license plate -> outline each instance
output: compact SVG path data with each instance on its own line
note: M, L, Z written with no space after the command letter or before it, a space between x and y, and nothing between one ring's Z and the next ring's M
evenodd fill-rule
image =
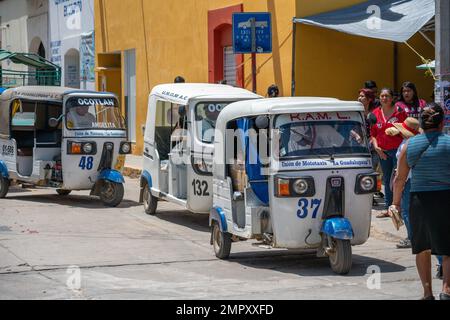
M119 155L117 159L116 166L115 164L115 169L120 171L124 167L125 161L125 155Z

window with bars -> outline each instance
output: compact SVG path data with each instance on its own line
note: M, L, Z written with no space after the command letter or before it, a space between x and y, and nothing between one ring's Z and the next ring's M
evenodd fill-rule
M236 86L236 60L235 55L233 51L233 47L231 46L227 46L225 47L224 48L224 68L223 73L226 84Z

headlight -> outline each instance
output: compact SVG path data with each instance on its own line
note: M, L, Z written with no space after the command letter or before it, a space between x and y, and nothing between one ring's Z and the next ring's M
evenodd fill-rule
M83 145L83 149L84 153L89 154L91 154L93 150L93 145L90 143L86 143Z
M365 177L363 177L360 182L361 189L365 191L369 191L373 189L375 185L375 180L373 177L367 176Z
M293 189L296 193L300 195L305 193L308 189L308 183L306 180L302 179L297 179L293 184Z
M355 193L358 194L364 194L373 193L377 191L377 173L372 173L368 174L360 174L357 176L355 189Z
M274 182L275 180L275 197L296 197L300 196L305 197L311 197L315 195L315 185L313 177L300 177L276 176Z
M130 144L128 143L123 143L121 147L121 149L122 153L127 154L130 152L131 148Z
M68 141L67 148L67 154L90 154L88 155L96 154L97 150L95 142L84 142Z

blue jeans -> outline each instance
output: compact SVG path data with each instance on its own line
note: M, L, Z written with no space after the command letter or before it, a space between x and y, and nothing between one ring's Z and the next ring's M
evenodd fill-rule
M374 170L376 170L378 166L379 162L379 158L380 160L378 153L374 150L371 151L372 161L372 165Z
M408 239L411 240L411 230L409 218L410 195L411 183L410 179L408 179L405 185L402 196L401 203L401 211L407 232Z
M380 159L381 168L383 173L383 181L385 189L385 198L386 208L392 205L393 197L393 193L391 189L390 188L390 184L391 176L393 171L396 167L397 165L397 161L396 154L397 150L393 148L393 150L384 151L384 152L387 156L386 160Z
M441 265L442 265L442 256L436 256L438 260L438 264Z

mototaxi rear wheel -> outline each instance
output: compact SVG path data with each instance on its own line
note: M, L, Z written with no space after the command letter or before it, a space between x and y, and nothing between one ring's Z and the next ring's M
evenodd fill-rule
M145 213L151 215L155 215L157 210L158 198L152 195L151 192L150 188L148 184L146 184L143 191L143 201L144 209Z
M6 178L0 175L0 198L5 198L9 190L10 183L9 179Z

